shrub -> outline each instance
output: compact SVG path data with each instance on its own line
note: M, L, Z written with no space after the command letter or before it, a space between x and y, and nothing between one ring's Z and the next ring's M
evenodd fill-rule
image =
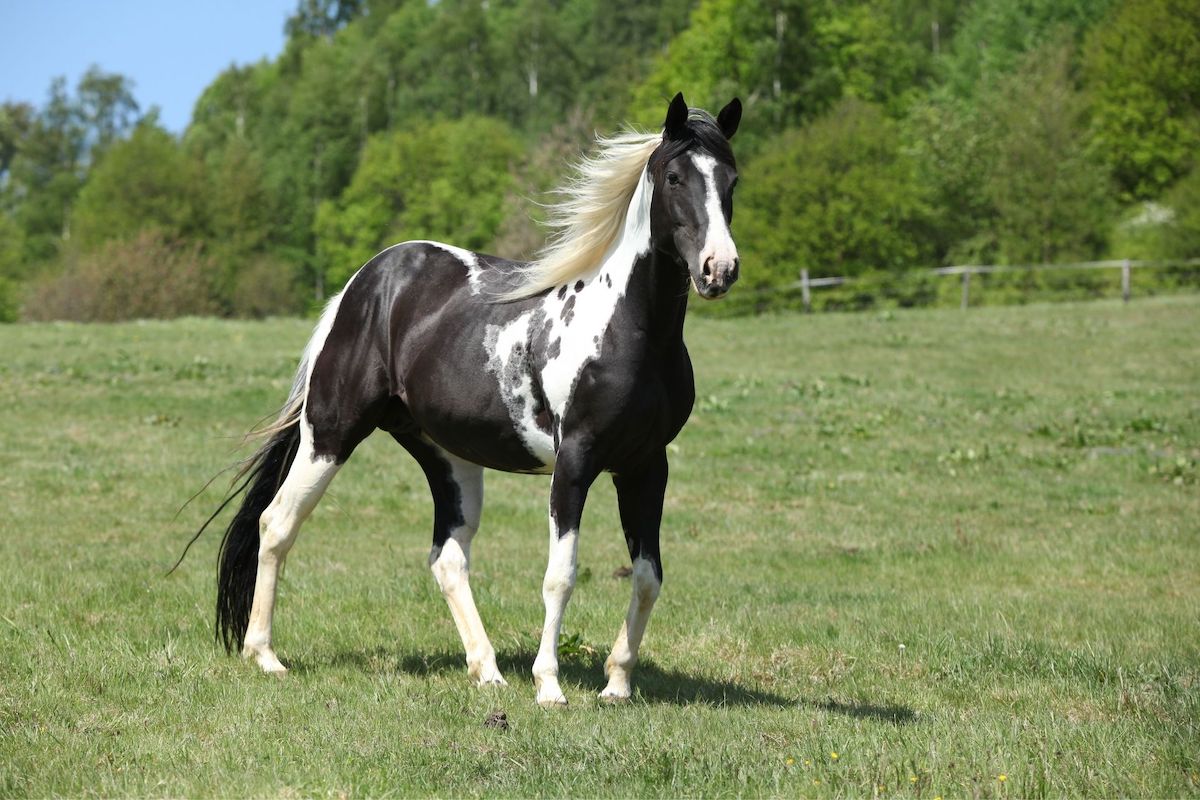
M98 250L74 257L58 276L34 284L22 309L24 319L41 320L111 321L140 318L168 318L215 313L218 307L211 288L212 264L201 254L199 244L174 244L157 231L143 231L127 241L109 242Z
M298 279L296 269L284 260L262 255L237 274L230 296L230 309L235 317L261 318L274 315L295 315L305 311L305 292Z

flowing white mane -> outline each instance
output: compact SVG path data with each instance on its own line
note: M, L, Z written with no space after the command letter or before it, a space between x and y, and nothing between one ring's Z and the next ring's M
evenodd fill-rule
M563 200L550 206L547 223L551 233L547 243L534 260L522 269L518 286L500 295L500 300L513 300L528 297L540 291L571 282L593 270L621 235L627 210L651 154L662 142L662 134L628 131L609 137L597 137L597 151L578 162L571 178L555 192Z

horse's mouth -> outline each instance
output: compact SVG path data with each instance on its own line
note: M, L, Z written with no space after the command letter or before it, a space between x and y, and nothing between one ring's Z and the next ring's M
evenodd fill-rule
M722 299L728 294L730 286L719 286L712 283L708 283L703 286L693 278L691 282L693 287L698 295L702 298L710 301Z

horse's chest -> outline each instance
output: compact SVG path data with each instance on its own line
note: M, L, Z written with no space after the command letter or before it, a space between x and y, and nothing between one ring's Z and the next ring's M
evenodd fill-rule
M619 294L602 277L588 285L581 281L547 296L542 303L505 323L486 326L485 347L487 368L495 380L512 424L528 450L548 468L553 466L556 451L562 438L564 421L570 416L577 389L587 370L602 357L607 331L613 319ZM587 285L587 302L580 301Z

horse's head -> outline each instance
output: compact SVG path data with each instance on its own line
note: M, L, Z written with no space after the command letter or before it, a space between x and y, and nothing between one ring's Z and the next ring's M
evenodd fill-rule
M714 299L723 296L738 278L739 258L729 229L733 209L732 194L737 181L736 164L729 141L737 130L742 111L741 102L735 98L715 117L699 109L689 109L680 92L670 104L665 122L662 143L651 156L648 164L654 190L651 212L651 231L655 246L685 266L700 297Z

